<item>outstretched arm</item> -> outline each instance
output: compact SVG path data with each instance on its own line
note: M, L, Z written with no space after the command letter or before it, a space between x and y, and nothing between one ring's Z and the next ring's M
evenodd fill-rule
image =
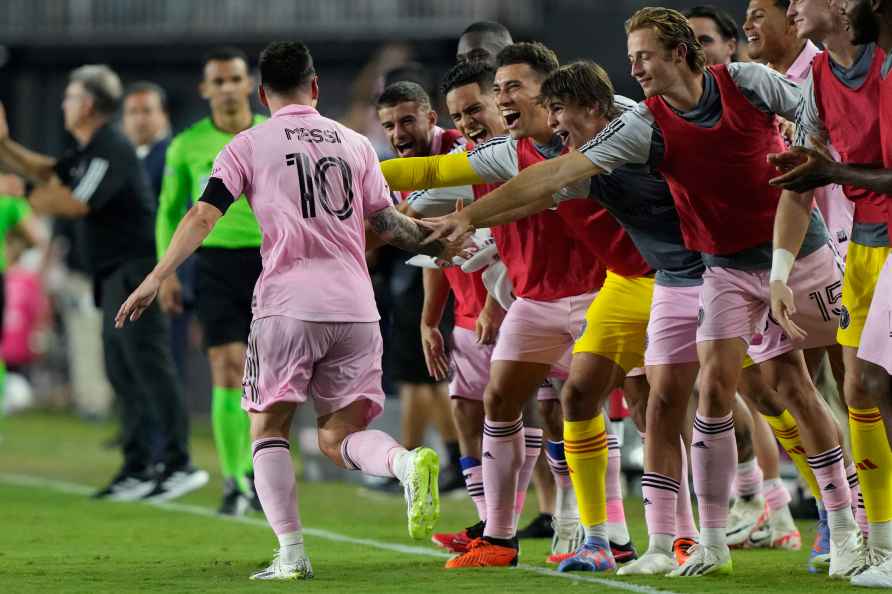
M426 239L430 232L412 219L400 213L392 205L371 215L368 219L371 229L384 241L399 248L410 252L424 254L450 260L453 255L447 242L439 240L426 242Z
M218 206L202 200L198 202L190 209L177 227L172 239L165 254L152 271L121 307L115 318L116 327L121 328L127 320L136 321L150 305L157 295L161 282L174 273L179 266L193 253L197 250L223 214Z
M47 183L53 178L56 160L50 157L30 150L15 142L10 138L8 125L5 110L0 102L0 160L16 172L36 183Z
M470 185L486 183L477 173L471 165L466 152L456 152L445 155L391 159L381 162L380 166L386 180L392 190L401 191L410 191L434 188Z
M892 194L892 169L885 169L856 164L842 163L835 161L824 146L813 139L812 143L815 148L795 147L784 153L769 155L769 160L783 174L771 180L770 184L790 190L801 192L832 183L862 188L884 194Z
M523 170L514 178L462 210L453 214L427 223L433 230L430 240L445 237L452 242L471 228L497 225L514 221L552 206L554 202L553 196L564 187L585 178L600 174L602 170L584 155L575 150L560 157L542 162Z

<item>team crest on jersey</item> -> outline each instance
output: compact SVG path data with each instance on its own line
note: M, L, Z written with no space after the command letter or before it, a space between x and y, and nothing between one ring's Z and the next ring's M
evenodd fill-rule
M848 310L844 304L841 308L839 319L839 327L844 330L848 328L851 322L850 314Z
M698 328L701 327L705 317L705 311L702 305L699 309L698 313L697 324Z

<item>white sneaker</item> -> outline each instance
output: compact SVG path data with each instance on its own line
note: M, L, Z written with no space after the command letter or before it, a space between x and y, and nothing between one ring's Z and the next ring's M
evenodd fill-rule
M162 475L155 487L145 498L149 502L158 503L172 500L204 486L209 480L208 472L190 466Z
M690 555L687 561L681 566L672 571L669 575L673 577L697 577L707 575L728 575L734 572L729 548L725 546L706 546L698 544L690 549Z
M617 575L666 575L675 570L677 566L674 557L669 553L654 552L648 551L639 558L624 565L617 571Z
M135 501L143 498L155 488L156 482L154 478L145 479L133 476L128 476L114 483L106 490L107 492L102 498L112 501L124 502Z
M278 552L277 552L269 566L265 569L252 574L249 579L254 580L286 580L309 579L313 577L313 571L309 559L305 556L298 559L296 563L291 564L287 564L282 561Z
M874 549L871 549L868 554L868 560L871 566L861 573L851 578L851 584L855 586L878 588L892 588L892 554Z
M831 538L830 547L830 558L829 577L837 579L848 579L861 573L869 567L866 547L863 542L863 537L859 528L854 527L842 543L838 544Z
M729 547L738 547L744 545L751 533L757 526L760 518L765 512L766 503L762 496L758 496L747 499L738 497L732 506L728 517L727 543Z
M585 532L578 518L571 518L563 519L555 515L552 521L552 527L554 531L551 546L551 553L548 559L548 563L559 563L567 555L574 553L581 545L585 540Z

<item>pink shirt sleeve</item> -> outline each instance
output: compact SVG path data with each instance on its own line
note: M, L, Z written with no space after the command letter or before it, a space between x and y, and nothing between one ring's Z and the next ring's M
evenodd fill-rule
M363 144L365 156L364 170L362 174L363 214L367 217L392 205L390 189L380 169L378 158L369 142L365 140Z
M246 193L251 181L251 174L250 165L253 148L247 135L239 134L224 147L215 160L210 177L220 178L234 199Z

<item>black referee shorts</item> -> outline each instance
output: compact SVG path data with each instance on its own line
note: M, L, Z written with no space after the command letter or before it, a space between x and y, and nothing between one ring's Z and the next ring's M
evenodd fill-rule
M197 292L196 315L204 329L205 345L209 348L235 342L247 344L252 316L252 298L255 285L261 271L261 258L259 248L205 248L198 250Z

